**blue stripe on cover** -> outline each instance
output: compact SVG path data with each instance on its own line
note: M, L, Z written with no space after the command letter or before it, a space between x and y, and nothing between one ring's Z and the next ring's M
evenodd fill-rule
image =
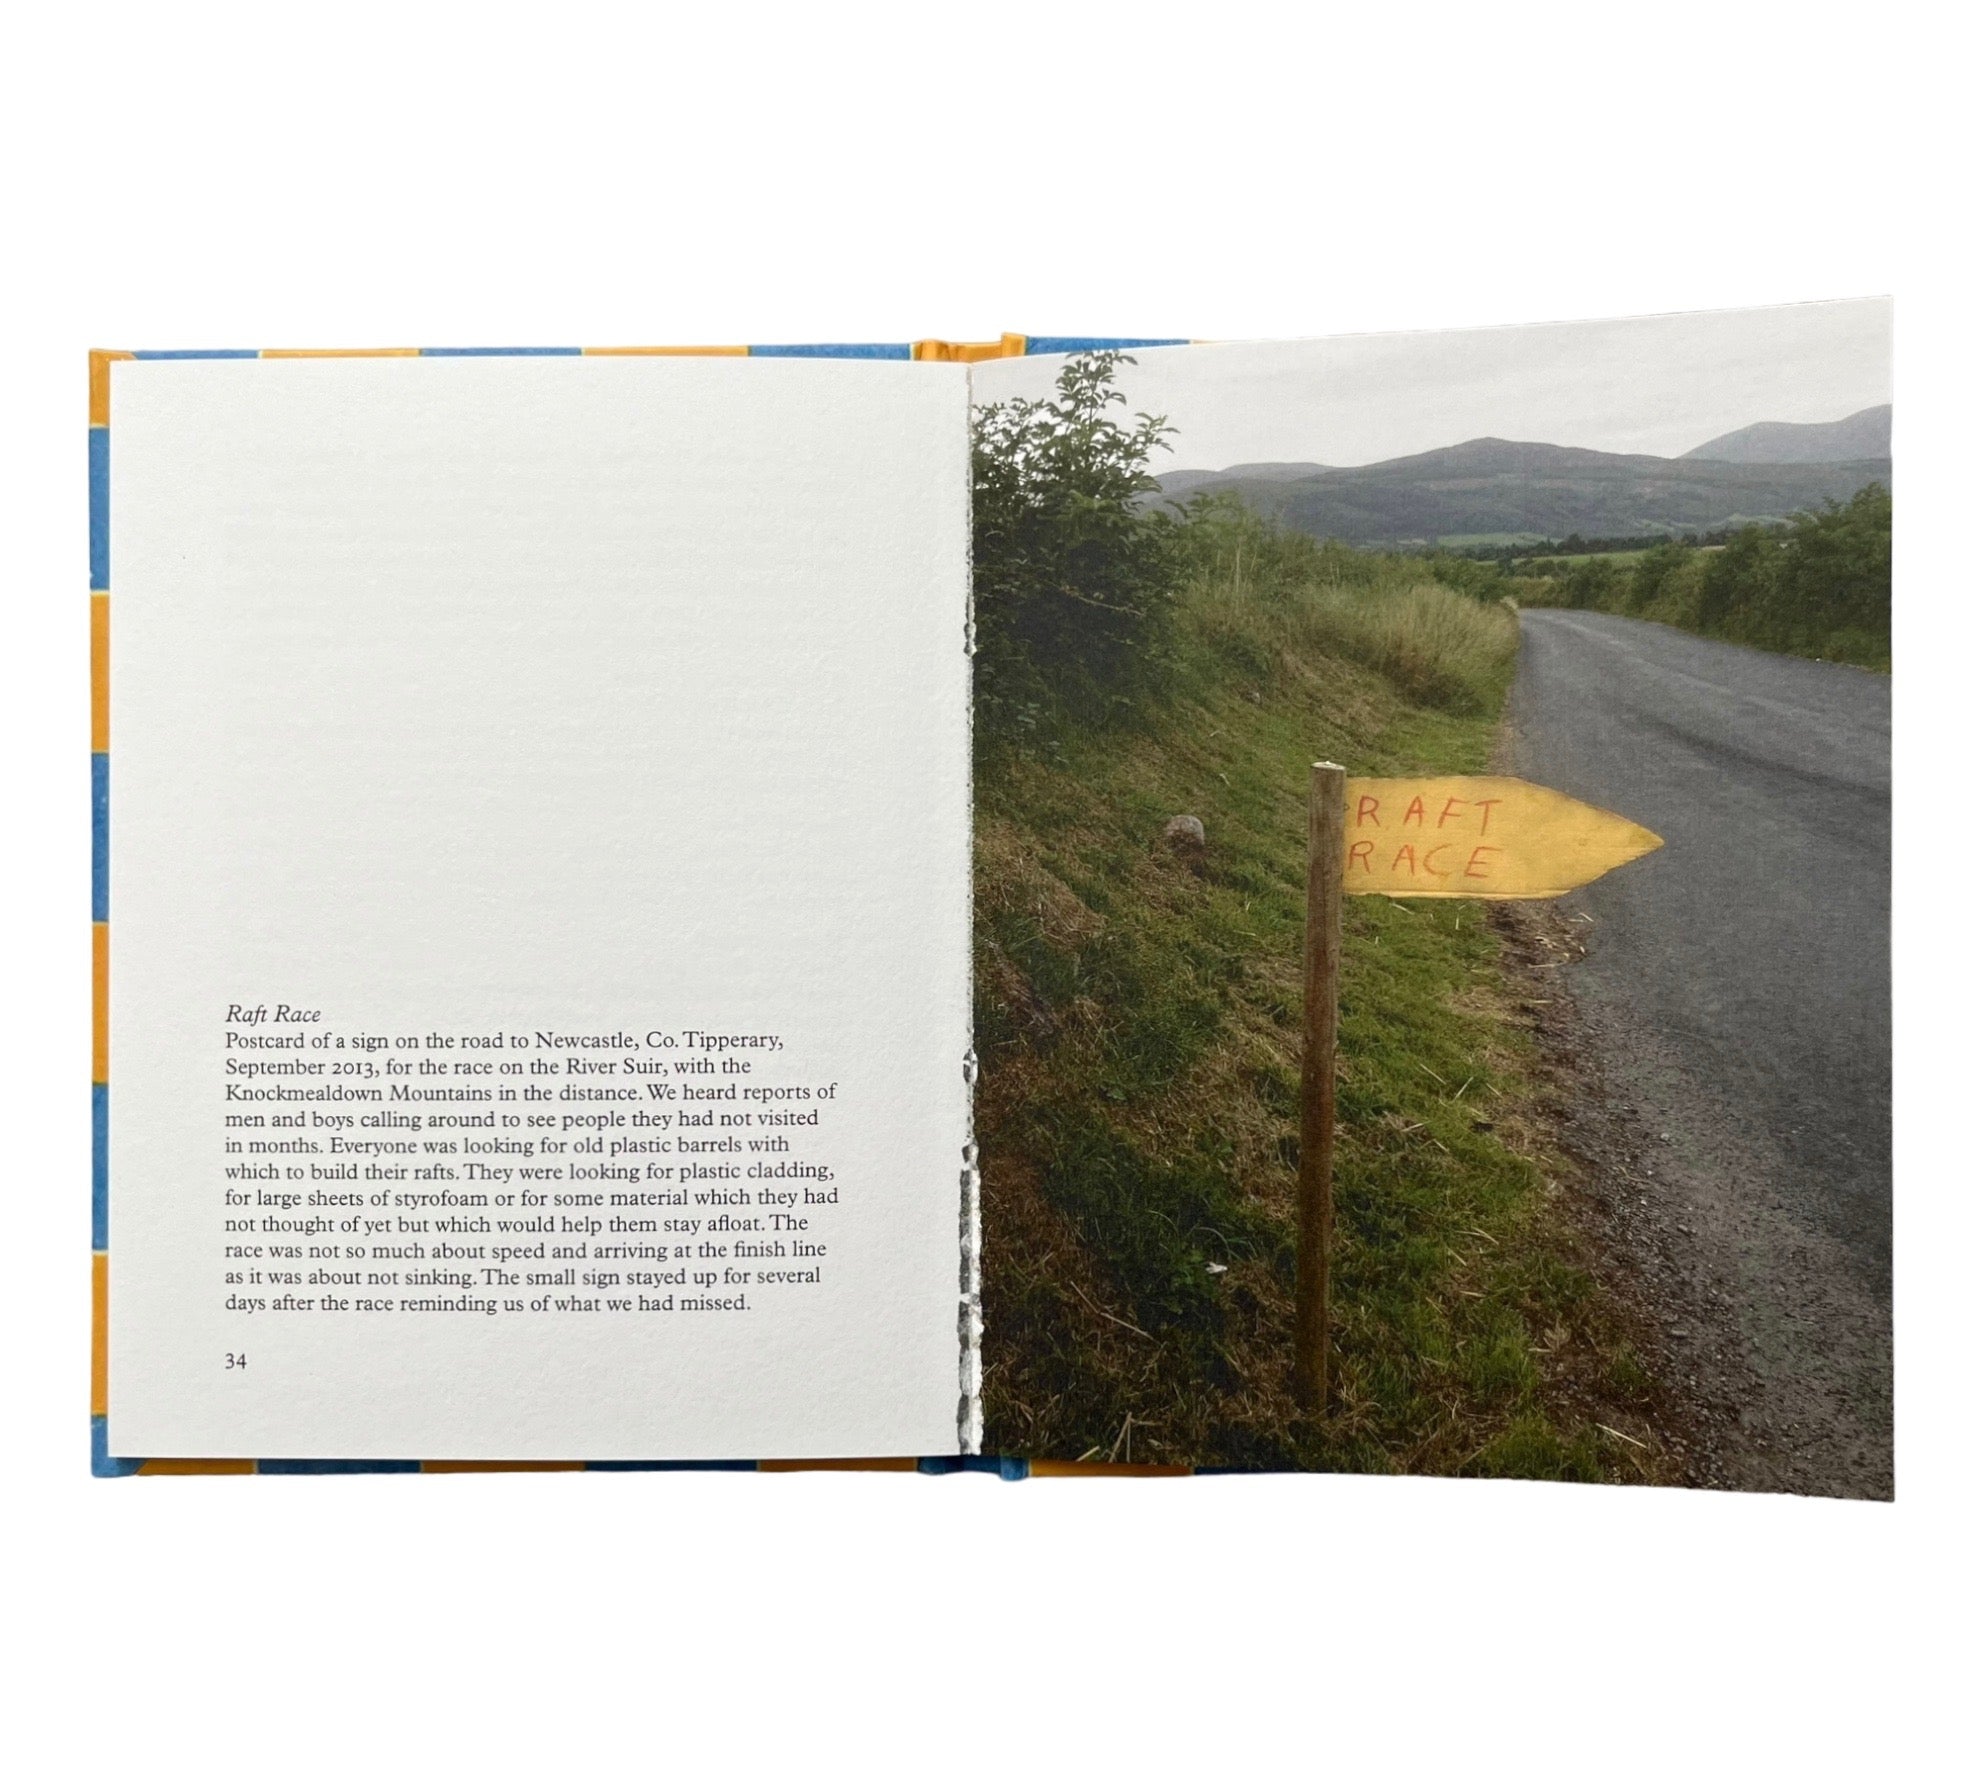
M751 357L842 358L851 359L907 360L912 359L912 349L909 343L884 343L880 344L794 344L750 345L747 351Z
M108 1453L107 1436L107 1417L98 1414L91 1419L91 1451L92 1475L98 1477L124 1477L136 1474L143 1460L111 1457Z
M101 1084L92 1084L92 1251L99 1252L107 1250L108 1202L108 1087Z
M923 1458L918 1460L919 1473L934 1475L961 1473L983 1473L996 1474L1006 1481L1025 1480L1029 1473L1027 1459L979 1455Z
M253 359L259 357L260 349L182 349L178 350L136 350L132 357L138 360L176 361L181 360Z
M1026 349L1027 355L1076 353L1080 352L1189 345L1189 339L1096 338L1028 336Z
M92 591L108 590L109 560L109 431L107 426L91 426L88 431L90 585Z
M418 1473L421 1466L417 1460L337 1460L261 1459L256 1461L256 1473L264 1475L342 1475L381 1473L388 1474Z
M108 887L109 765L107 753L97 752L91 754L92 905L92 922L107 923Z

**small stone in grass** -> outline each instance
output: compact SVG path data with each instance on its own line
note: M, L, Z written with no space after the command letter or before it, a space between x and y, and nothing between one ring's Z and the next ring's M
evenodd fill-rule
M1203 870L1207 849L1205 829L1201 820L1195 816L1181 814L1168 819L1162 836L1166 845L1178 859L1196 872Z

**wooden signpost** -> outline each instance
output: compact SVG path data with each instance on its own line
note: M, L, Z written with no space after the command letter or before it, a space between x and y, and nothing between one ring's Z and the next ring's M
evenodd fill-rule
M1305 950L1305 1042L1302 1073L1298 1208L1296 1386L1301 1405L1318 1412L1327 1404L1336 1045L1341 949L1341 903L1345 894L1382 894L1395 898L1546 899L1560 896L1662 846L1661 838L1630 821L1555 791L1509 777L1458 776L1387 779L1353 778L1338 764L1312 766Z

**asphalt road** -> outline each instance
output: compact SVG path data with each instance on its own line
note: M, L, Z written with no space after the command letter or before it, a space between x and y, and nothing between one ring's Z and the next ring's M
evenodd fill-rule
M1653 624L1583 612L1526 612L1508 749L1514 772L1621 813L1661 834L1667 847L1562 901L1586 939L1587 955L1568 971L1586 1048L1640 1178L1670 1285L1664 1319L1703 1397L1726 1410L1719 1477L1733 1486L1872 1495L1892 1493L1889 874L1890 681L1881 675L1724 645Z

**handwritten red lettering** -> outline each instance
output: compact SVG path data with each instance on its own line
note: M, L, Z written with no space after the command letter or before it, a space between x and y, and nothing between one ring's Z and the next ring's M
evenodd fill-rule
M1488 828L1491 809L1504 803L1499 799L1477 801L1472 803L1482 811L1482 822L1478 835L1485 835Z
M1492 878L1483 859L1504 852L1496 846L1477 845L1472 852L1464 871L1465 878Z
M1374 824L1379 823L1379 797L1368 795L1360 795L1354 825L1361 828L1368 820Z
M1347 866L1362 866L1367 874L1373 871L1371 857L1375 847L1374 840L1363 840L1353 844L1350 849Z
M1411 823L1424 825L1425 815L1425 804L1423 798L1416 795L1409 804L1400 821L1402 826Z

